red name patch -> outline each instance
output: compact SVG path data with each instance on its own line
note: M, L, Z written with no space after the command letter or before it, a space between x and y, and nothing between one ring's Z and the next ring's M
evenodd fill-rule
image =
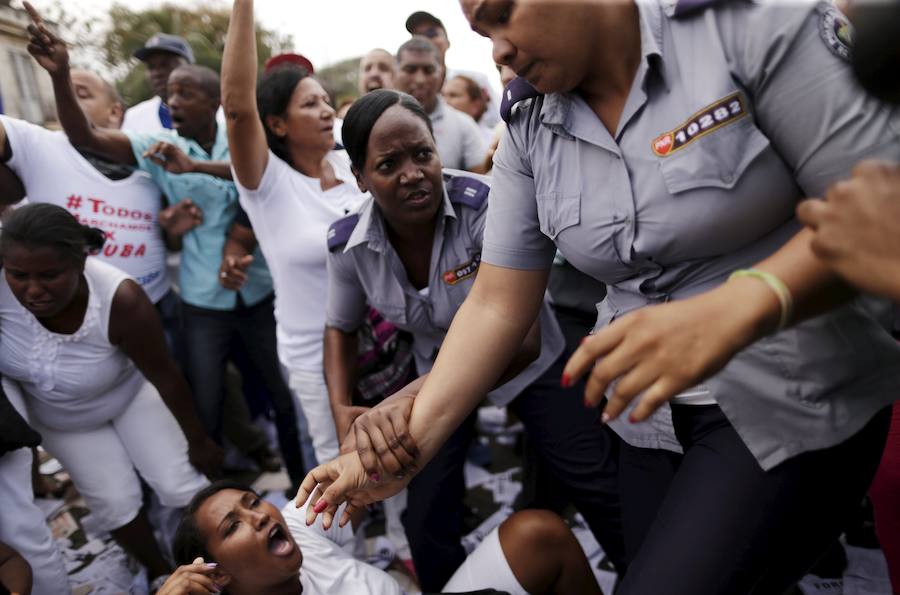
M665 157L689 144L695 140L747 115L743 97L740 92L736 92L704 108L693 115L681 125L674 129L659 136L651 142L651 148L656 156Z

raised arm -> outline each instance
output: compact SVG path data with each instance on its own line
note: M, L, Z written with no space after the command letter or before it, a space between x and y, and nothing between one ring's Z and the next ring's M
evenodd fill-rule
M30 39L28 51L49 74L52 81L59 119L71 143L78 147L103 156L114 162L134 165L136 161L129 138L119 130L95 128L88 120L78 103L71 80L69 57L65 42L60 39L47 28L40 15L30 3L25 2L25 6L29 13L33 22L28 28Z
M219 476L223 454L221 450L207 435L195 410L189 387L167 349L159 316L146 294L134 281L126 280L118 288L113 299L109 328L110 342L118 346L132 361L149 382L155 387L180 426L188 442L189 458L192 464L210 478Z
M235 0L223 55L221 76L223 109L226 117L227 132L232 163L238 182L244 187L252 190L258 188L268 162L268 148L264 129L260 120L256 101L257 57L252 0Z

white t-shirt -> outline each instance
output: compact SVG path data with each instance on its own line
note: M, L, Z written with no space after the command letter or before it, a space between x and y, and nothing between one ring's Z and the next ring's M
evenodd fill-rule
M297 510L292 500L281 510L288 528L304 556L300 572L300 582L303 588L303 595L404 595L397 581L382 570L353 558L343 547L354 539L350 523L339 529L337 519L329 530L323 529L321 517L311 526L305 526L306 505Z
M159 96L153 96L152 98L139 103L126 110L122 126L122 130L131 132L142 133L154 133L166 130L159 117L159 111L162 101ZM217 122L224 127L225 121L224 111L220 105L217 114Z
M290 371L321 373L327 285L327 233L331 224L356 209L368 195L360 192L350 169L349 159L344 151L331 151L327 158L342 184L323 192L318 179L305 176L270 152L267 166L258 188L252 191L245 188L234 178L240 194L240 203L248 215L272 276L275 292L275 309L279 355L282 362Z
M51 203L65 208L84 224L99 228L108 235L102 251L97 257L126 272L140 284L154 303L161 298L172 288L166 266L166 252L158 222L161 200L160 190L147 174L137 171L123 180L112 180L103 175L70 144L64 133L51 131L20 120L0 116L14 155L6 164L20 177L30 203Z

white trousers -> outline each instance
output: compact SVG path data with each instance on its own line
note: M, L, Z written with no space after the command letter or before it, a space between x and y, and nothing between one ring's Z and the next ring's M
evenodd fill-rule
M448 592L464 592L490 588L507 592L511 595L528 595L528 593L517 580L503 552L500 541L498 527L490 532L457 570L441 591Z
M32 595L56 595L70 592L64 560L53 539L42 510L36 505L33 492L31 471L33 458L31 449L23 448L4 454L0 459L0 540L19 552L31 566L33 575ZM23 417L27 419L19 387L4 380L7 397Z
M142 509L142 495L138 472L153 489L164 506L177 508L186 506L193 495L209 483L189 462L186 439L176 421L154 387L146 381L129 406L119 416L100 426L86 431L63 431L49 428L38 423L32 425L43 435L43 447L54 455L68 472L91 512L91 526L100 531L108 531L122 527L133 520Z
M322 374L296 370L289 370L289 387L299 402L307 421L308 427L316 457L320 464L330 461L339 455L339 446L333 414L331 409L327 387Z

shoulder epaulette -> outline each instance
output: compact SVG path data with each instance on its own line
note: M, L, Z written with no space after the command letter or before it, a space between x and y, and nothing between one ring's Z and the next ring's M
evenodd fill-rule
M347 243L359 220L359 214L352 214L334 222L329 228L327 236L327 242L328 250L333 252Z
M463 205L473 209L480 209L487 199L490 189L486 183L476 178L463 175L453 175L445 174L445 181L449 198L451 203Z
M524 79L520 77L516 77L504 89L500 107L500 115L504 122L508 124L513 107L521 101L542 95Z

